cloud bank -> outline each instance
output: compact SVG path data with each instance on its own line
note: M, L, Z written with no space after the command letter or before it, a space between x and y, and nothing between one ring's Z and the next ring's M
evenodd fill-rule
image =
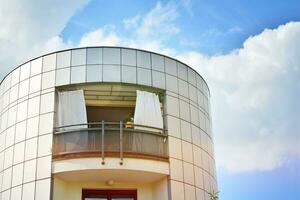
M244 43L242 47L224 55L207 56L199 52L191 51L178 51L168 45L169 40L182 32L176 22L180 8L187 7L186 0L184 5L169 3L164 4L158 3L146 13L139 14L123 20L125 30L130 31L127 36L120 35L117 28L113 24L108 24L86 33L82 37L78 42L65 41L59 35L67 22L74 13L85 5L86 1L78 1L70 8L66 5L68 12L60 16L52 16L58 12L49 13L51 20L61 21L59 25L51 24L45 17L36 21L32 16L28 18L30 30L26 30L27 25L18 31L25 29L25 34L19 34L14 41L12 33L16 24L12 21L6 22L5 31L0 31L0 41L6 45L0 48L0 53L5 56L0 61L1 67L8 63L15 64L10 60L16 58L15 52L6 50L11 43L14 48L20 47L18 58L22 60L35 53L69 47L96 45L116 45L134 47L163 53L177 58L193 67L207 80L211 90L211 99L213 119L213 126L215 141L215 150L218 167L224 168L232 172L239 172L255 170L271 170L281 166L289 164L290 159L300 158L300 106L299 102L300 84L300 22L292 22L282 25L275 29L267 29L257 35L249 37ZM35 7L30 8L23 14L32 13L36 16L40 15ZM39 31L44 25L49 24L43 30ZM0 15L0 25L4 18ZM18 17L13 15L11 20ZM37 42L31 45L38 38Z

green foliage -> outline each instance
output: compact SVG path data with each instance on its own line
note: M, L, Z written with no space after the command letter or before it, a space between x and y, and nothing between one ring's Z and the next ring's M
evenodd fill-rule
M212 193L208 193L209 195L209 200L217 200L220 198L218 197L219 191L215 192L214 190Z

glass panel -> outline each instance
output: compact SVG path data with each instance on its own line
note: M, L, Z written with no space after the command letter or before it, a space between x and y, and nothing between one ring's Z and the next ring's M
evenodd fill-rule
M102 48L88 48L87 51L87 64L102 64Z
M72 50L71 63L72 66L83 65L87 64L86 63L86 49L79 49L75 50Z
M43 73L42 78L42 90L56 86L55 85L55 71L53 71L49 72Z
M146 134L141 132L130 132L132 131L127 132L125 131L123 135L123 151L129 153L135 153L152 155L163 156L167 156L167 152L166 145L164 145L164 137L162 137L150 134ZM118 141L118 140L119 139L115 140ZM118 146L118 144L115 145Z
M163 73L158 72L154 71L152 71L153 81L153 86L156 87L160 88L165 89L165 74Z
M141 51L137 51L137 65L138 67L149 68L150 70L151 66L150 57L150 53Z
M10 103L11 103L17 100L18 96L18 89L19 85L18 84L16 85L15 86L11 88L10 93Z
M40 112L41 114L50 112L54 111L54 92L46 94L45 94L41 96L41 105Z
M175 93L178 93L178 84L177 77L171 76L167 74L166 77L166 86L167 90L171 91Z
M178 79L179 94L187 98L188 98L188 94L189 90L188 89L188 84L187 82L180 79Z
M15 131L15 127L13 126L9 128L8 128L6 132L6 141L5 145L6 143L6 148L14 144Z
M56 73L56 86L65 85L66 85L70 83L70 68L66 68L66 69L57 70Z
M103 65L103 81L112 82L120 82L120 66L114 65Z
M31 71L30 69L31 76L33 76L41 73L42 69L42 58L40 58L33 60L31 63Z
M18 83L19 82L20 74L20 68L15 69L12 73L11 84L12 86Z
M27 121L22 121L24 122L21 122L16 125L16 129L15 142L17 143L21 141L25 140L26 123L26 122Z
M15 165L13 168L12 184L12 187L22 184L23 172L23 163L22 163L18 165Z
M35 180L36 170L36 159L32 160L31 160L24 163L24 167L23 182L25 183L30 182Z
M190 112L189 103L188 103L184 101L180 100L180 118L186 120L186 121L190 121Z
M193 69L188 68L188 79L189 83L190 83L195 86L196 86L196 75L195 71L191 70Z
M18 111L17 118L17 122L19 122L25 120L27 116L27 111L28 101L24 101L24 102L18 104L17 113Z
M122 82L131 83L136 83L136 67L132 67L122 66Z
M195 101L193 102L197 103L197 91L196 87L195 87L190 84L189 85L189 96L190 100Z
M52 134L48 134L48 135L41 136L39 137L38 146L38 155L39 157L49 155L51 154L52 144Z
M101 147L101 134L97 131L88 131L88 135L86 131L79 131L77 132L72 132L63 134L59 134L54 136L53 154L56 154L60 152L67 152L86 151L100 151Z
M138 84L148 85L151 86L151 72L150 70L138 68Z
M136 51L134 50L126 49L122 49L122 64L125 65L136 66Z
M8 112L8 127L9 127L15 124L16 120L17 108L15 105L14 107L10 108Z
M57 54L57 68L62 68L71 66L70 65L70 63L71 51L66 51L58 53Z
M53 113L49 113L49 114L40 115L39 126L39 134L41 135L45 134L50 133L53 131Z
M180 121L181 129L181 133L182 139L190 142L191 140L191 128L190 123L187 122L183 120Z
M54 70L56 65L56 54L52 54L50 55L44 56L43 59L43 72Z
M87 82L95 82L102 81L102 65L88 65L87 68Z
M24 161L24 156L25 146L25 142L21 142L21 143L16 144L14 150L14 158L13 163L16 164L17 164Z
M71 70L71 83L83 83L85 82L86 74L86 68L85 66L81 66L79 67L72 67Z
M187 67L181 63L178 62L177 66L178 64L178 77L186 81L187 81Z
M24 184L23 187L22 195L22 199L27 200L32 200L34 199L35 187L35 182L31 182L31 183Z
M12 169L13 168L9 168L3 172L3 180L4 180L2 184L2 191L3 191L11 187L12 170Z
M12 188L11 193L11 200L21 200L22 192L22 186L20 186ZM3 200L5 200L4 198Z
M36 75L38 76L35 76L31 78L30 79L29 93L31 94L32 93L37 92L41 90L41 75Z
M28 104L28 118L34 117L35 116L39 114L40 100L40 96L39 96L29 99Z
M28 79L24 81L22 81L19 85L19 98L23 97L27 95L28 95L29 89L29 79Z
M37 163L37 179L41 179L50 177L51 175L51 156L45 156L47 157L38 158Z
M32 118L27 120L27 124L26 139L36 137L38 134L39 117L39 116L36 117Z
M5 150L4 166L4 170L5 169L9 167L12 166L13 162L13 146L8 148Z
M29 78L30 72L30 62L27 63L22 66L21 67L20 71L21 69L20 76L20 81L24 80L28 78Z
M164 68L164 57L156 54L151 54L152 62L152 69L155 70L163 72L165 71Z
M103 64L120 64L120 49L118 48L103 48Z
M51 180L50 178L48 179L40 180L36 182L36 193L35 195L36 199L42 200L43 199L49 199L50 195Z
M176 76L177 76L177 70L176 61L172 59L168 58L165 58L165 63L166 73Z
M37 152L37 138L33 138L29 140L26 140L25 151L25 160L30 160L28 159L36 158Z

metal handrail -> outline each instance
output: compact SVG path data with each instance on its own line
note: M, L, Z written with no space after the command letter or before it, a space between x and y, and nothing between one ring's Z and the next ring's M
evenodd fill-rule
M102 122L90 122L88 123L75 124L71 125L59 126L54 128L54 132L59 129L67 128L72 127L85 126L85 125L89 127L89 125L102 125ZM136 124L131 123L130 125L134 127L149 128L165 132L166 130L161 128L144 125ZM120 122L104 122L105 125L119 125ZM123 125L125 125L127 124L123 122Z
M119 131L119 149L120 165L124 164L123 163L123 153L124 155L123 147L123 132L131 132L139 134L142 133L142 134L146 134L158 136L164 138L162 143L161 144L165 143L167 138L166 130L164 129L149 126L133 124L133 123L128 124L123 122L124 121L114 122L110 122L100 121L102 122L97 122L77 124L70 125L57 127L54 128L54 135L58 136L64 134L88 131L94 131L99 132L100 135L101 133L101 162L103 166L105 163L105 132L108 131ZM150 130L143 130L138 128L145 128ZM95 125L100 126L98 127L91 127ZM82 128L82 126L87 126L87 128ZM56 155L58 155L63 152L60 152ZM65 130L63 130L67 128L69 129Z

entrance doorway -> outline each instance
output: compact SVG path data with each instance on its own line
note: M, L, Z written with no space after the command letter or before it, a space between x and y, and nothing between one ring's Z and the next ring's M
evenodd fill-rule
M105 190L87 189L83 189L82 192L82 200L137 200L137 191L135 190Z

